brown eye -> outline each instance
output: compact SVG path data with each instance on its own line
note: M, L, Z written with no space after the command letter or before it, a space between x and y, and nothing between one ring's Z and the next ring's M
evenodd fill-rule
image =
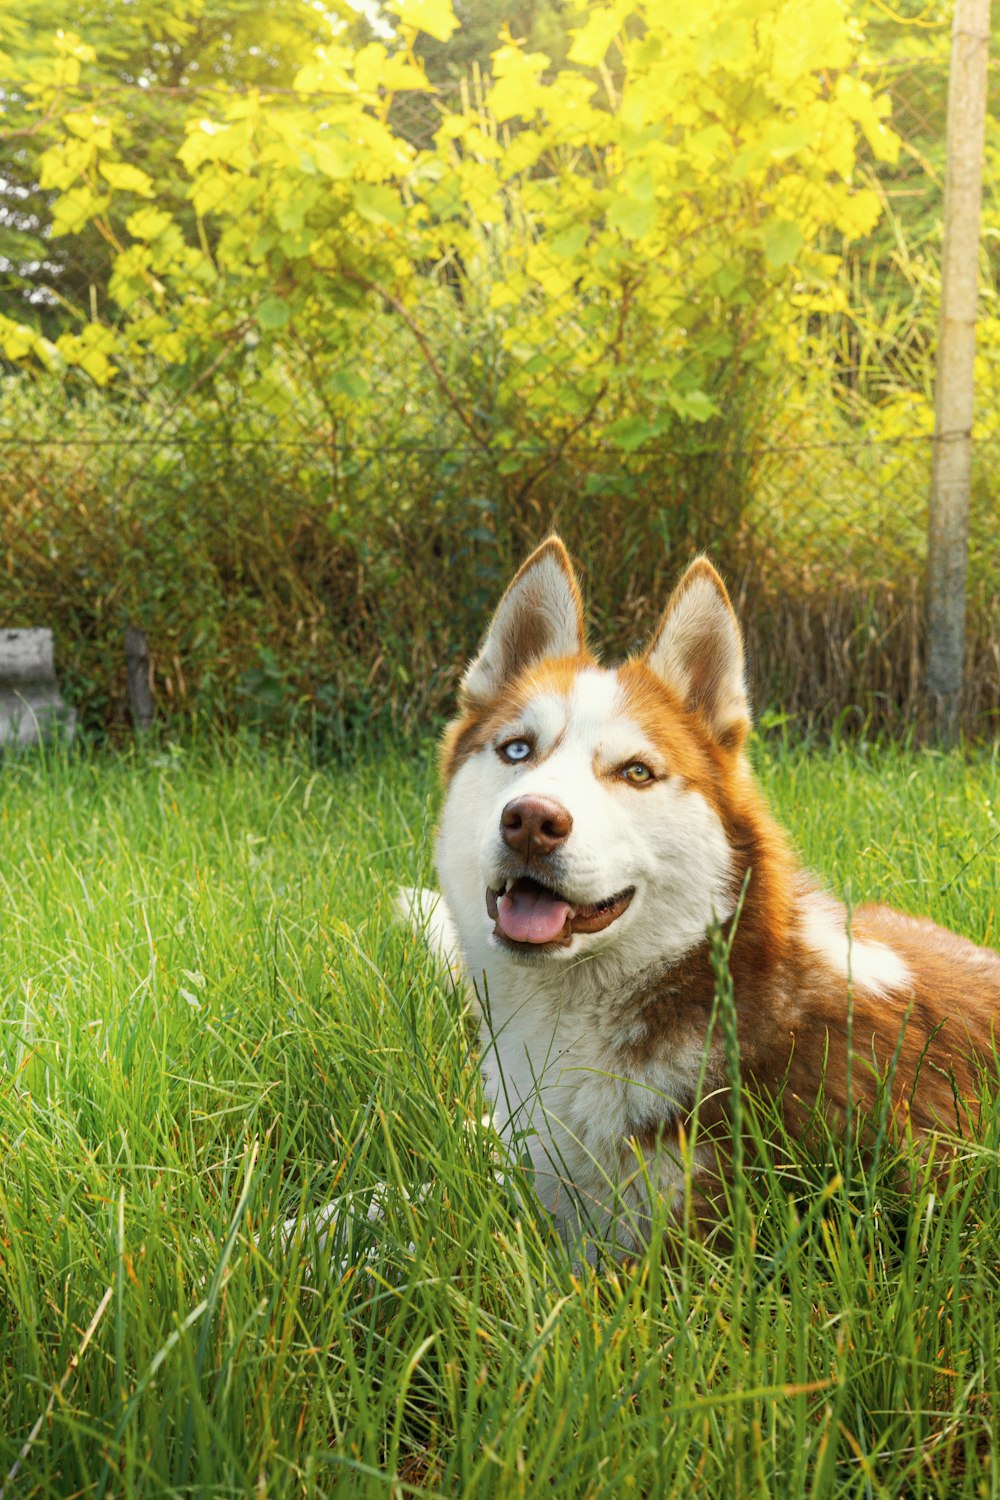
M621 769L620 774L623 779L633 786L646 785L655 779L650 768L639 761L630 763Z

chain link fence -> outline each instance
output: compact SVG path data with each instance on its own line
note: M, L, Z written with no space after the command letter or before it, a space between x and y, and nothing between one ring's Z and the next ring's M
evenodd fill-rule
M651 627L675 573L695 551L707 550L725 570L746 623L757 699L765 718L906 731L921 714L922 594L932 442L929 403L947 80L946 61L899 59L884 68L896 127L906 144L897 166L863 165L886 205L881 226L848 257L838 310L801 328L816 357L761 388L722 381L711 420L678 422L664 434L642 429L647 393L628 377L629 364L650 368L660 329L619 326L554 281L496 319L489 308L490 267L446 259L426 267L426 296L409 308L377 295L357 346L333 357L289 328L282 374L254 368L254 333L238 327L217 358L182 372L137 367L104 391L7 370L0 397L4 625L53 625L62 677L90 727L114 734L129 731L122 631L131 622L147 634L158 714L284 727L291 721L336 740L382 718L416 729L446 708L463 664L510 569L552 527L559 528L586 571L597 636L614 651L631 650ZM4 311L56 326L70 306L104 312L99 271L107 249L86 235L52 241L45 255L24 256L22 242L40 214L38 186L11 173L0 196L0 258ZM967 728L987 733L1000 706L1000 620L997 613L996 498L999 449L991 334L984 347L972 520ZM419 147L430 138L448 101L410 94L395 100L392 126ZM489 413L516 385L525 415L516 441L494 442ZM518 340L542 297L562 299L549 344ZM553 382L579 391L575 415L555 419L544 394ZM135 94L135 108L168 118L185 91Z

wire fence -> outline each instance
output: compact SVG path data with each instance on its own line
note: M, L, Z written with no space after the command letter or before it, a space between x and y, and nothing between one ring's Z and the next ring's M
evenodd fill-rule
M169 367L138 361L103 391L61 377L39 381L12 365L0 385L1 559L6 571L4 624L53 624L67 686L91 725L116 732L128 722L121 631L134 621L150 638L152 685L161 715L193 714L279 725L297 717L345 731L385 715L414 726L444 708L489 606L517 558L554 524L586 567L598 629L614 650L629 650L652 623L673 574L695 550L708 550L727 570L747 622L757 694L767 713L905 729L920 718L923 629L921 608L932 444L929 399L947 76L943 58L884 65L903 151L898 164L862 163L886 210L879 228L848 257L835 311L801 319L805 357L782 378L743 382L736 361L722 361L711 414L663 416L648 387L664 328L633 316L627 294L603 305L558 282L559 266L536 267L517 307L492 308L490 257L475 266L450 253L422 268L422 295L404 306L384 286L369 287L370 317L349 344L322 345L290 322L278 369L238 310L216 356ZM0 186L0 311L55 330L74 308L106 315L106 248L86 233L31 246L46 199L26 167ZM991 330L984 349L972 516L967 727L981 733L1000 709L1000 625L996 605L996 466L1000 450ZM450 101L420 94L396 97L391 127L419 148L430 139ZM687 284L694 342L712 322L713 296ZM163 125L188 91L162 90L135 103ZM475 207L488 224L511 214L485 196Z

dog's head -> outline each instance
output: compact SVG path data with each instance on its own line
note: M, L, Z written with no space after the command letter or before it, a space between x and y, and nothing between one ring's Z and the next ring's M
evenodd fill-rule
M442 761L447 792L437 855L444 893L474 975L499 957L556 965L578 958L609 959L624 973L682 954L701 941L712 922L732 915L739 892L733 854L735 789L747 779L743 749L750 724L741 634L724 585L707 559L694 561L676 588L646 650L615 669L604 669L586 647L580 589L562 542L552 537L532 554L507 589L461 687L460 715L447 732Z

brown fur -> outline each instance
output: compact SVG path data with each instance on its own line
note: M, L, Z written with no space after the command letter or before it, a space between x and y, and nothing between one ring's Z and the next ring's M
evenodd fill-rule
M755 784L739 742L722 746L636 662L622 669L631 710L656 743L669 746L673 771L697 786L717 810L736 856L735 879L746 892L730 954L742 1067L746 1078L761 1091L781 1098L790 1132L799 1133L811 1115L820 1086L828 1113L842 1122L848 1105L848 988L843 978L822 966L798 934L795 919L797 900L809 885ZM926 920L907 917L885 906L867 905L853 912L850 931L857 942L876 941L893 950L911 970L912 986L877 996L858 986L850 995L852 1035L850 1093L855 1104L868 1112L876 1106L880 1081L892 1067L891 1096L896 1119L908 1118L916 1133L966 1124L960 1103L975 1097L982 1064L994 1061L1000 1015L1000 956ZM708 942L646 990L632 997L633 1014L645 1023L645 1035L622 1061L626 1067L706 1030L716 989ZM709 1069L708 1086L723 1086L721 1054ZM650 1132L650 1121L636 1122L638 1135Z

